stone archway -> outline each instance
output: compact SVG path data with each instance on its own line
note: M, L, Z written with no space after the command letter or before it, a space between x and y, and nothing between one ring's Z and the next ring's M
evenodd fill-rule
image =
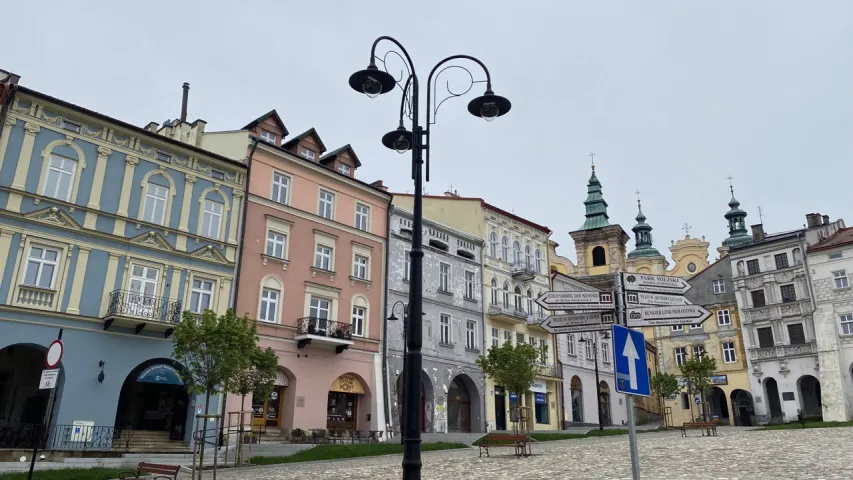
M46 347L34 344L13 344L0 350L0 418L4 419L4 427L20 431L30 429L36 426L49 425L54 413L58 410L65 381L65 374L63 366L59 365L60 372L56 387L52 389L39 389L40 380L45 361ZM14 448L4 447L0 441L0 448Z
M583 412L583 392L581 379L577 376L573 376L570 383L570 394L572 418L572 422L577 423L583 423L584 419Z
M784 419L784 414L781 405L777 382L774 378L768 377L763 381L767 408L767 414L770 420L777 419Z
M610 388L606 381L601 380L599 384L599 408L601 416L601 425L608 426L612 423L611 409Z
M752 426L752 417L754 414L754 407L752 395L747 391L740 389L736 389L731 392L731 398L732 410L731 414L734 426Z
M293 419L296 400L296 376L288 369L279 365L273 389L267 397L263 398L253 394L251 398L252 417L252 425L256 427L278 428L284 431L288 431L293 428Z
M479 415L482 410L479 390L471 378L465 374L460 374L453 378L448 386L447 403L447 432L480 432L482 428L482 420Z
M365 430L369 428L367 416L363 411L370 412L372 398L367 384L361 376L352 372L347 372L337 377L332 383L329 389L327 401L327 429L350 431L355 430Z
M808 375L804 375L798 379L797 383L800 396L800 408L804 418L822 418L822 404L820 382L814 376Z
M421 411L421 431L426 433L435 431L435 412L436 408L434 392L432 383L428 375L422 369L421 374L421 378L419 407ZM396 395L397 403L396 408L397 430L403 434L403 430L405 395L403 382L404 378L403 372L397 377L396 388Z
M728 405L728 398L724 391L718 386L711 387L710 393L706 399L709 404L711 416L712 420L715 416L722 424L730 424L730 411Z
M184 440L188 422L192 422L189 413L190 397L186 386L180 375L183 366L173 360L164 358L156 358L145 361L132 370L124 380L119 397L115 420L115 427L124 429L167 432L170 440Z

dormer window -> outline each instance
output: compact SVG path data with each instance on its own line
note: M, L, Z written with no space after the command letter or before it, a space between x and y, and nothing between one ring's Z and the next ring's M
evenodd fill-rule
M80 133L81 131L81 125L67 120L63 120L62 125L63 129L76 133Z
M315 161L315 153L314 151L304 147L300 147L299 154L301 157L310 161Z
M224 180L225 178L225 173L222 171L214 169L212 169L211 172L211 176L215 179L220 180Z
M170 163L171 161L171 155L167 154L168 153L161 152L157 151L159 152L156 152L156 158L161 161L163 162Z
M343 164L339 164L338 169L338 171L342 174L349 176L351 175L351 168L349 165Z
M277 143L277 136L274 134L268 131L261 129L260 132L260 139L268 143L275 144Z

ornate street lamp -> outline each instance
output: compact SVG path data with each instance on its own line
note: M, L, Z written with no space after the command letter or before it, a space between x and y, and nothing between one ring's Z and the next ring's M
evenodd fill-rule
M399 86L402 90L398 128L382 136L383 145L400 153L412 150L412 178L414 182L413 232L411 252L411 284L409 296L410 311L422 311L422 253L423 154L426 150L426 181L429 181L429 149L430 127L434 122L434 117L438 109L445 100L467 94L475 84L485 83L485 93L469 102L468 111L473 115L490 121L509 112L511 105L509 100L493 93L490 72L481 61L469 55L454 55L441 60L430 71L427 82L426 129L419 125L419 84L414 65L406 49L395 39L389 36L381 36L375 40L371 48L368 67L351 75L348 82L351 88L372 98L389 92ZM420 438L421 410L418 405L420 394L419 373L422 369L422 320L409 322L406 334L407 351L404 361L404 440L403 479L409 480L420 479L421 465ZM470 80L469 87L454 91L446 84L447 95L434 106L433 95L439 75L451 68L460 69L467 73ZM390 53L402 60L408 73L403 84L388 72L387 58ZM485 80L475 80L470 70L451 61L466 60L478 64L485 74ZM383 40L393 43L400 52L391 49L381 58L376 55L376 46ZM405 116L411 120L412 130L405 129ZM377 59L382 63L383 69L377 68Z

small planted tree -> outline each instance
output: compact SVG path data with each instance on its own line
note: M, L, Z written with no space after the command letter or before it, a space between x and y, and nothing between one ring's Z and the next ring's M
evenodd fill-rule
M278 358L275 352L270 348L263 349L256 345L244 355L240 370L232 378L228 385L228 391L241 395L241 413L245 408L245 398L250 393L261 398L268 398L274 388L278 365ZM238 450L237 454L238 462L242 461L242 427L243 417L240 413L241 429L240 433L241 437L238 441Z
M537 364L541 357L543 350L524 343L514 345L509 341L498 347L491 347L485 356L481 356L477 359L477 363L487 376L491 378L496 384L504 387L509 392L515 393L520 397L528 393L535 378L540 372L540 368Z
M650 385L652 390L659 398L663 399L677 394L681 391L682 387L675 375L670 373L665 373L657 372L650 380Z
M692 395L700 395L703 405L705 402L705 396L709 393L712 386L711 378L716 370L716 360L707 354L700 357L695 356L683 362L680 368L682 375L687 382L688 393Z
M173 357L185 367L180 373L190 392L205 397L205 416L210 414L210 397L223 390L229 385L245 363L245 354L256 348L256 338L254 328L247 318L238 318L230 308L224 315L218 316L211 310L206 310L199 319L188 312L184 312L183 321L175 327L174 336ZM207 420L205 424L200 443L199 455L200 463L203 467L206 440Z

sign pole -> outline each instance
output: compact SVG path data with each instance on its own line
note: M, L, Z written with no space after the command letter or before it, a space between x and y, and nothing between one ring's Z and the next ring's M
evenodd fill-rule
M629 444L631 460L632 474L634 480L640 480L640 472L636 436L636 431L634 414L633 395L626 395L628 429L629 435Z

